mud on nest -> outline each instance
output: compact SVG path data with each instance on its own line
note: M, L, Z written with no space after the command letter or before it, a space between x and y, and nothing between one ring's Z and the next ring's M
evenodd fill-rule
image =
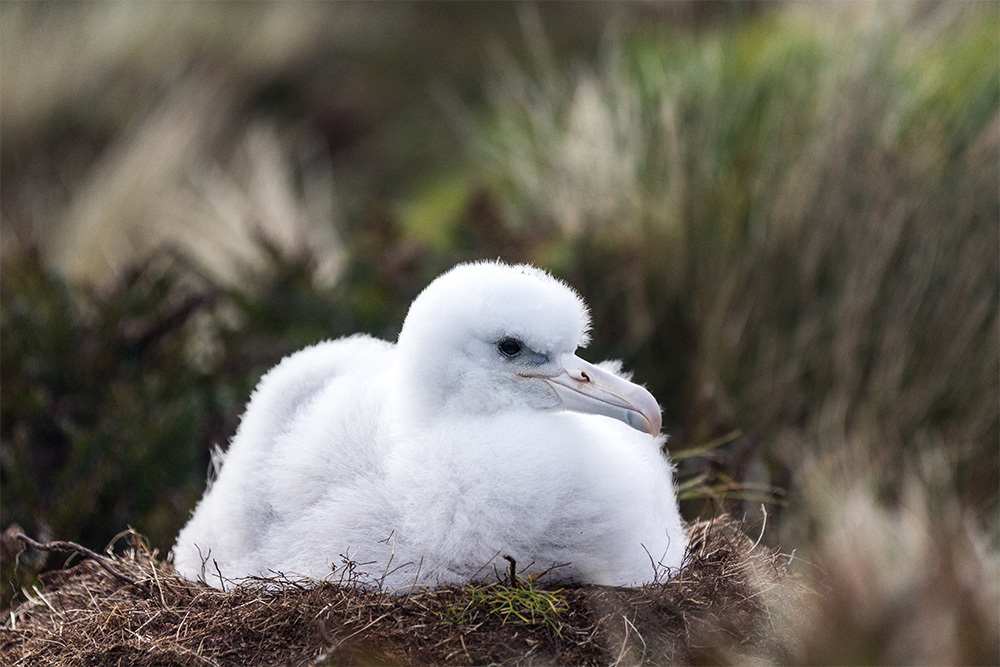
M637 590L590 586L554 588L542 580L470 584L463 587L434 589L399 597L328 583L308 587L285 580L252 580L227 593L180 578L170 564L147 552L137 538L125 553L105 561L137 586L116 578L93 559L42 576L43 584L3 616L0 663L8 665L237 665L569 663L636 664L731 662L757 656L775 661L788 656L777 609L801 589L786 571L787 557L759 546L742 531L742 523L723 517L693 525L686 567L678 577Z

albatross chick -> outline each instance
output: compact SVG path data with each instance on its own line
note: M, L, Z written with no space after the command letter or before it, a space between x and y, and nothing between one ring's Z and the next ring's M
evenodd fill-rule
M589 314L580 296L566 284L531 266L483 262L459 265L432 282L412 303L396 344L361 335L321 343L290 355L265 375L254 392L215 478L179 536L172 553L179 573L220 587L244 577L273 575L336 580L345 558L354 563L353 575L363 584L404 592L413 586L464 583L506 569L501 555L513 556L524 575L546 572L545 581L635 586L679 570L686 545L669 463L663 454L660 408L650 393L618 372L618 363L589 364L574 353L588 342Z

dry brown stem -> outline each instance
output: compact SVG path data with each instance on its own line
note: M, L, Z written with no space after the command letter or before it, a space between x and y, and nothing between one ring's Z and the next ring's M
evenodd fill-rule
M135 580L112 567L106 558L83 546L71 541L51 541L44 543L37 542L23 533L20 533L14 536L17 540L34 549L48 551L70 551L78 553L86 558L96 561L99 565L114 577L137 588L146 594L150 595L150 590L147 584Z

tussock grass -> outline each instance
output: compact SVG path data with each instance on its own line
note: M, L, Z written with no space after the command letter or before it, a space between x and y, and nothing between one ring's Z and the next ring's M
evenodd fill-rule
M898 507L878 500L865 480L848 483L826 471L827 482L817 481L813 493L834 481L835 487L809 503L817 510L811 525L818 535L807 554L817 568L811 579L819 594L812 605L804 607L802 631L808 639L800 643L799 660L816 664L933 664L984 665L995 663L1000 653L1000 556L971 514L956 505L954 492L930 488L917 477L907 477ZM828 498L838 498L835 506Z
M679 437L670 448L684 450L738 429L743 435L720 450L731 455L730 477L762 487L794 488L814 460L833 456L860 475L874 464L873 493L896 497L916 459L932 452L954 477L954 489L996 539L1000 422L1000 288L1000 188L1000 68L995 57L1000 16L994 4L880 5L858 13L823 4L766 14L733 28L672 37L636 32L608 39L597 61L562 67L541 43L527 64L501 59L492 80L486 115L471 142L498 195L500 220L512 234L529 223L548 230L549 238L528 248L527 256L557 267L594 305L595 328L615 342L595 354L626 357L631 368L658 368L649 387L666 402L667 422ZM683 470L712 473L702 460L682 464Z

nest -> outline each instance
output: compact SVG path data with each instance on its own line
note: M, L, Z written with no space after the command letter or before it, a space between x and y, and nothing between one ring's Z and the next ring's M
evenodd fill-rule
M27 600L6 612L0 642L0 663L8 665L238 665L615 663L638 664L729 662L755 657L781 660L786 654L776 631L775 595L792 587L783 556L754 544L735 521L720 518L691 526L687 564L681 574L664 582L635 589L588 586L553 588L540 579L433 589L400 597L329 583L307 586L284 580L252 580L227 593L181 578L170 564L157 559L136 544L124 555L83 561L71 568L49 572Z

